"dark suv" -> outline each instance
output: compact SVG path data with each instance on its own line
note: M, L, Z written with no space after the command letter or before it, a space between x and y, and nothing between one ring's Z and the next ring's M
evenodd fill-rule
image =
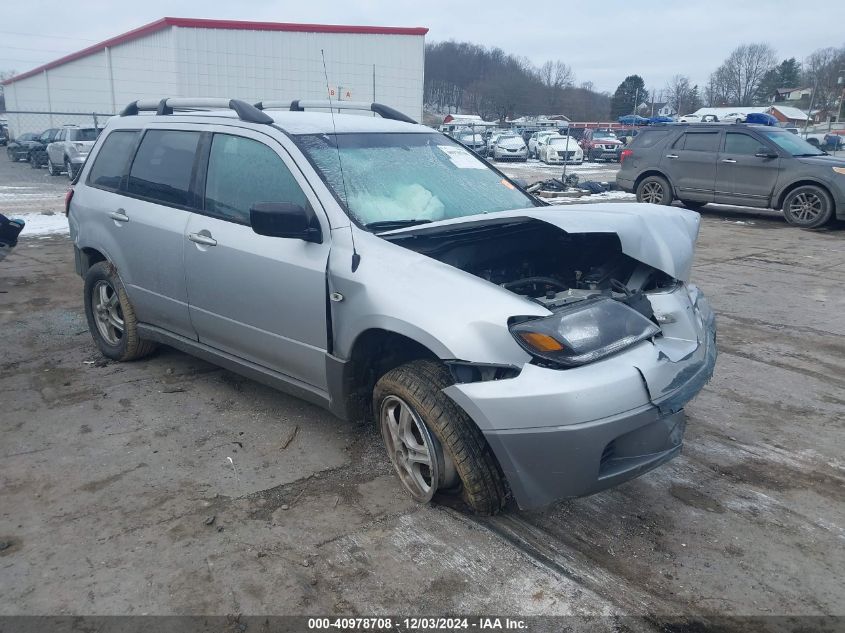
M621 154L622 164L617 176L617 184L623 190L636 192L638 201L667 205L678 199L689 208L697 209L711 202L782 210L789 223L805 228L818 228L835 217L845 220L845 160L830 156L785 129L757 125L712 124L672 125L644 129Z

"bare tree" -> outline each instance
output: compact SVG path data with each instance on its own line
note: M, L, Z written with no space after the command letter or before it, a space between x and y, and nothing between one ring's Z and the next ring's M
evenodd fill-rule
M711 75L711 87L708 91L708 100L712 101L715 96L718 100L741 106L748 106L753 104L760 83L766 74L776 63L775 50L767 43L743 44L736 48L716 71Z
M670 79L665 88L665 92L668 103L674 108L679 115L687 114L687 110L690 106L690 94L691 90L690 81L688 77L681 75L675 75Z
M829 111L834 110L838 99L841 93L842 87L838 84L838 80L845 68L845 47L838 48L829 47L817 50L805 60L804 69L804 83L813 90L812 100L814 109Z
M572 86L575 78L572 68L560 60L555 61L548 61L541 66L537 71L537 76L544 89L545 96L544 100L547 113L556 113L560 108L564 89Z

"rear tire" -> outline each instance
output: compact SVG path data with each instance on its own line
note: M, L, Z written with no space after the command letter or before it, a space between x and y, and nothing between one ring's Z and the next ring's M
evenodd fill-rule
M820 187L812 185L805 185L797 188L789 192L783 201L783 213L788 223L801 228L810 229L818 228L826 224L832 219L834 212L834 205L829 193Z
M373 409L392 463L406 490L416 499L425 502L439 489L457 492L475 513L486 515L495 514L505 505L508 493L504 477L482 433L473 421L442 390L453 383L448 369L439 363L428 360L419 360L405 364L386 373L376 384L373 394ZM430 443L433 447L436 466L427 471L429 476L436 472L439 476L433 490L421 490L413 483L406 483L411 471L403 468L403 456L412 452L397 445L386 425L391 423L398 402L407 406L416 422L422 423L434 440ZM418 429L410 443L422 444Z
M84 279L84 307L89 329L97 346L106 357L119 361L130 361L149 355L156 347L156 343L141 339L138 333L136 315L117 272L111 263L105 261L94 264L86 273Z
M649 176L641 181L637 187L636 192L637 201L641 202L668 206L672 203L673 199L671 188L667 180L660 176Z

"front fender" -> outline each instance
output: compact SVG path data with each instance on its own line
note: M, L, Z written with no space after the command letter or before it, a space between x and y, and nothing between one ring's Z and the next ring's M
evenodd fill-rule
M365 331L376 328L401 334L425 346L441 359L459 359L483 363L521 366L531 358L515 341L508 330L508 318L517 315L548 316L550 312L539 305L453 267L391 243L369 233L345 227L333 231L328 274L329 291L336 300L330 300L334 354L340 358L349 358L356 339ZM355 271L351 270L352 253L351 230L355 230L355 247L360 256L360 264Z

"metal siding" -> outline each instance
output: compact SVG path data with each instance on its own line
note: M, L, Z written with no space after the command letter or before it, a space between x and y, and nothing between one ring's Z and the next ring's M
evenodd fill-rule
M325 50L326 68L330 86L350 88L355 101L373 100L373 63L376 68L376 100L418 119L422 118L424 35L293 32L213 29L172 26L116 45L110 48L114 81L114 99L117 109L136 99L178 96L231 97L252 100L326 99L326 84L320 50ZM108 72L107 51L100 51L49 69L50 92L48 100L44 72L21 79L5 86L7 95L14 95L14 109L44 111L110 112L113 108Z
M396 35L178 28L175 32L178 65L184 96L238 97L247 101L305 99L325 99L327 90L321 55L324 50L329 86L351 88L354 101L371 101L373 97L373 64L376 71L376 99L418 119L422 117L424 36Z

